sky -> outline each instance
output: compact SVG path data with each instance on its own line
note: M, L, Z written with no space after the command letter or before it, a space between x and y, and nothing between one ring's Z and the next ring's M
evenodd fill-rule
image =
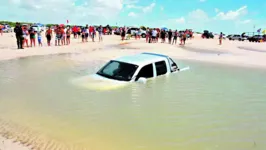
M69 24L86 25L84 24L95 25L102 25L135 26L162 27L166 27L179 30L184 29L192 29L201 32L204 30L212 31L218 33L220 32L233 34L245 32L252 32L258 30L259 28L266 29L266 0L5 0L1 2L0 9L1 14L0 20L17 21L47 23L51 23L66 24L67 20L69 20Z

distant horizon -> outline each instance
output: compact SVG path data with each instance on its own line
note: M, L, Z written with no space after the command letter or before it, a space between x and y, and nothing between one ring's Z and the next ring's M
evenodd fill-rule
M6 20L0 20L0 22L8 22L17 23L15 22L23 23L36 24L40 23L41 24L47 25L52 24L54 25L59 24L63 24L73 26L75 25L80 26L85 26L86 24L91 25L101 25L105 26L108 25L113 27L117 26L118 27L122 27L125 25L119 26L120 25L106 24L93 24L85 23L84 25L76 24L59 23L48 23L34 22L22 21ZM227 33L223 32L223 34L227 35L234 34L241 34L245 32L246 33L250 33L254 34L253 33L257 34L260 32L256 32L257 30L256 31L252 32L254 31L248 31L250 32L245 31L240 33ZM125 27L142 27L140 26L148 27L150 26L141 25L139 26L133 25L129 25ZM216 32L206 29L205 30L207 30L215 34L220 34L220 32ZM192 29L193 31L194 32L203 33L204 30L203 31L200 31ZM151 28L161 28L166 27L164 26L162 27L150 27ZM176 30L177 29L173 29L166 26L168 29ZM178 29L181 30L186 30L184 29ZM263 29L262 30L263 32Z

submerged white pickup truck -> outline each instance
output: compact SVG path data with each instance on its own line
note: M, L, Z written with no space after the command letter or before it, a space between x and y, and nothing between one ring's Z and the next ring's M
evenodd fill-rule
M94 74L76 79L73 80L72 83L79 86L93 90L111 90L121 88L135 82L140 83L145 83L149 79L155 78L159 76L169 75L169 74L181 72L189 69L189 67L184 68L180 69L174 61L168 56L154 53L142 53L136 55L126 56L111 60L105 65L95 74Z
M187 70L189 69L189 67L181 69L180 69L174 61L169 57L168 56L154 53L142 53L140 54L134 55L121 57L117 59L109 61L106 65L97 72L93 77L94 78L106 80L111 80L123 82L138 82L145 83L147 79L169 74Z

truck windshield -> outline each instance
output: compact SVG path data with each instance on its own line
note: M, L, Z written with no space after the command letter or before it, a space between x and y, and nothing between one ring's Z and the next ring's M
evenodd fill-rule
M101 69L97 72L98 75L111 79L122 81L130 81L131 79L138 67L137 65L121 62L112 60L108 63Z

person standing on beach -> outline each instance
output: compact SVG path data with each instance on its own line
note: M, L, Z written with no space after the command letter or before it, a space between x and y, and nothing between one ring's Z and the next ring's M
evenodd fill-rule
M47 27L49 28L47 29L45 34L47 39L47 45L50 46L51 46L51 44L52 32L51 27Z
M122 28L121 33L121 37L123 42L125 39L125 37L126 33L125 28Z
M63 26L62 25L61 32L62 36L62 40L61 41L62 45L66 45L66 31L67 29Z
M176 30L175 29L174 36L173 40L172 45L175 43L176 44L177 43L178 31Z
M152 30L152 39L153 43L156 43L157 31L155 28Z
M82 41L83 44L85 41L85 36L86 28L84 28L86 27L82 28L81 32L82 31L81 33Z
M27 26L25 26L21 29L23 29L23 47L24 47L26 43L27 47L29 47L28 43L29 39L28 40L29 34L29 33L27 29Z
M20 23L16 23L16 28L15 26L14 31L16 35L18 49L24 49L23 46L23 36L22 38L23 34L23 31L21 26Z
M77 38L77 34L78 30L77 32L77 26L74 26L72 29L73 34L74 32L74 38L76 39Z
M1 37L3 34L3 29L4 27L1 23L0 26L0 31Z
M99 38L99 42L103 41L102 34L103 36L103 28L101 24L100 27L98 29Z
M187 38L187 36L186 32L183 32L183 37L182 38L183 44L184 46Z
M94 38L96 37L96 30L94 26L92 26L92 42L95 42Z
M165 40L166 34L164 30L162 30L161 33L161 39L162 39L161 43L165 43Z
M57 26L54 32L55 32L56 36L55 41L55 46L60 46L60 43L62 38L61 29L59 25L57 25Z
M66 32L66 44L69 45L70 43L70 38L71 32L69 28L68 28Z
M168 43L171 44L172 40L172 33L173 35L171 28L168 33Z
M146 31L146 43L150 42L149 41L150 34L149 33L149 28L147 28Z
M42 45L42 37L41 33L43 32L39 31L38 32L37 34L38 38L38 43L41 48Z
M35 43L36 43L35 39L35 35L36 33L34 28L32 27L31 26L29 30L30 40L30 44L31 48L33 45L35 47L36 46Z
M88 42L89 33L89 29L88 25L86 25L85 30L85 41Z
M222 45L223 33L221 32L219 36L219 45Z

